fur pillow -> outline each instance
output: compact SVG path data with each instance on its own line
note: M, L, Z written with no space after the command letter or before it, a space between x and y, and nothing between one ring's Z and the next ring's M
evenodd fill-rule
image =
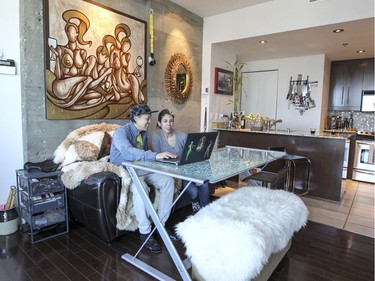
M77 129L71 132L63 142L59 145L54 154L54 163L61 163L60 166L63 167L77 161L94 161L109 155L110 147L112 139L112 135L114 131L120 125L112 124L103 123L99 124L88 125Z
M104 132L104 135L100 149L99 154L97 158L98 160L106 156L110 155L110 149L112 140L112 136L107 132Z

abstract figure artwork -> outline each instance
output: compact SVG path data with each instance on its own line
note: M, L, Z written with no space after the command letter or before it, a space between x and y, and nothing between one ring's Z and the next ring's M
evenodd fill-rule
M48 18L46 22L47 29L45 83L46 81L46 111L47 119L116 119L127 118L131 105L147 103L146 85L146 68L144 67L146 55L146 22L98 4L88 0L79 0L57 1L45 0L46 14Z

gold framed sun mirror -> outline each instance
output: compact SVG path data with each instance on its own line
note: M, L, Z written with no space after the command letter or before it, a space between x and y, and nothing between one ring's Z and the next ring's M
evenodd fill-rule
M189 98L191 94L192 82L193 78L192 75L192 71L189 62L187 58L184 54L180 53L175 53L170 59L166 68L165 73L165 84L167 93L170 98L175 102L179 104L185 103Z

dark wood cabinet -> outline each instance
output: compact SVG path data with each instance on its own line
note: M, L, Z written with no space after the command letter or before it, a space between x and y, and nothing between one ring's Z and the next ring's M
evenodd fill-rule
M329 103L329 110L348 110L359 111L360 109L362 90L369 87L373 87L374 74L373 65L374 59L362 59L358 60L338 61L332 62L331 67L330 92Z
M364 68L363 85L363 90L374 90L374 59L368 59L364 64Z

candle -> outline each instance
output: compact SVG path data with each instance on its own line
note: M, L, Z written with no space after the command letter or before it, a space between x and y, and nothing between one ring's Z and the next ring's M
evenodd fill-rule
M150 55L148 59L150 66L155 65L156 62L154 58L154 30L153 13L153 9L150 9L149 12L149 24L150 42Z
M152 55L154 52L154 41L153 43L154 37L154 32L153 28L154 30L153 24L154 26L153 19L153 9L150 9L149 16L149 25L150 41L150 51Z

